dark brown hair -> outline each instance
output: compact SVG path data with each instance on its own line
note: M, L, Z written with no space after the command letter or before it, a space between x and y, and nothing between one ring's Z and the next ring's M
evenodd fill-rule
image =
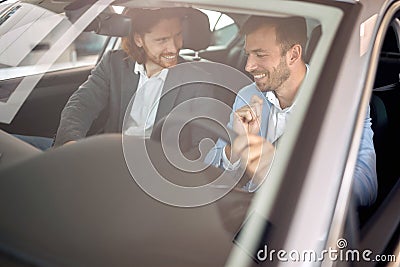
M282 54L283 55L294 45L299 44L302 48L302 59L304 60L306 41L307 43L307 28L305 19L302 17L273 17L255 16L251 16L242 26L240 31L242 35L247 35L252 33L260 28L264 26L269 26L275 28L277 41L281 46Z
M130 9L124 14L130 17L132 21L131 31L128 37L124 37L122 40L122 47L124 51L128 54L128 56L140 64L144 63L146 59L146 55L144 49L136 45L134 41L134 34L136 33L142 36L146 33L150 32L151 28L158 24L161 20L165 19L178 18L183 18L184 14L181 9L173 8L153 9L149 9L133 8L135 9Z

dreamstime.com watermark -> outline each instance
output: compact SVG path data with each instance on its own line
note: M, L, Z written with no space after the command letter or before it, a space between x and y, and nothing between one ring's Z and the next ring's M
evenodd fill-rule
M321 251L305 250L301 251L295 250L289 250L291 251L270 249L265 244L264 248L259 250L256 255L258 261L263 262L267 261L296 262L316 262L329 261L336 262L334 261L355 262L395 262L400 255L375 255L372 250L368 249L361 250L348 248L348 244L347 240L342 238L337 241L337 248L332 248L330 247Z

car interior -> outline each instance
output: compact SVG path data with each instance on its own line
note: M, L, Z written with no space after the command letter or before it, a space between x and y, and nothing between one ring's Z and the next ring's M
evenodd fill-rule
M397 107L400 100L399 79L400 60L399 37L399 31L395 25L397 18L388 29L382 46L372 95L370 104L371 112L372 126L374 133L374 144L377 156L377 168L379 183L379 191L377 204L381 203L384 197L388 195L391 189L396 183L400 175L400 169L395 167L397 163L395 158L388 155L395 155L400 147L400 143L397 137L400 133L400 124L396 122L400 120L400 114Z
M115 261L113 254L120 256L119 262L123 265L133 260L137 262L150 262L150 266L161 266L166 262L182 262L181 266L204 266L210 263L222 266L232 246L231 237L242 223L252 196L238 190L219 201L192 211L174 208L160 203L141 192L139 186L132 182L122 154L121 134L101 135L82 141L79 146L71 145L43 153L6 133L48 137L55 137L61 112L71 94L87 79L93 66L89 66L46 73L26 100L11 124L0 123L0 146L2 150L0 170L4 179L0 179L0 194L7 199L16 199L12 206L0 201L1 209L11 216L0 223L10 230L0 244L0 258L13 262L16 266L45 265L55 262L68 263L70 259L82 259L95 265L106 265ZM362 208L358 211L361 242L369 243L372 238L369 234L374 227L378 227L382 216L400 216L396 213L400 186L400 167L396 156L400 148L400 111L398 107L400 102L400 23L397 17L388 29L382 47L370 104L374 144L377 157L377 168L379 189L377 201L372 207ZM247 74L244 69L246 61L243 48L244 38L237 34L224 48L208 50L213 38L208 17L194 8L184 23L184 49L190 49L181 55L188 61L207 61L223 63ZM123 15L114 14L99 18L86 29L111 38L125 36L129 31L130 24ZM305 61L310 62L314 50L322 33L322 27L315 23L309 34ZM177 228L181 220L190 221L196 229L185 229L175 238L173 248L166 232ZM143 245L143 251L164 250L162 257L132 252L128 245L133 239ZM89 7L76 2L66 7L68 17L72 20ZM98 135L108 114L106 108L93 124L88 135ZM212 177L219 175L219 169L210 168L204 173L196 176L196 180L208 181ZM1 87L13 89L20 83L23 77L1 82ZM239 27L247 19L245 15L227 13ZM207 237L209 242L217 242L218 251L205 243L194 243L200 236ZM150 225L142 220L140 207L146 207L146 217L151 221ZM30 201L30 214L13 212L24 209L26 201ZM190 247L199 254L179 254L186 247ZM21 178L27 176L38 177L35 182L27 183ZM398 223L389 225L387 231L398 232ZM157 243L148 241L148 236L157 236ZM234 98L224 99L228 105L232 105ZM48 229L41 226L43 221L50 222ZM17 222L19 227L12 227L6 223ZM184 175L173 173L178 180ZM139 203L136 208L128 203ZM24 227L28 219L30 227ZM72 230L81 236L72 235Z
M400 148L400 142L398 139L400 132L400 113L398 107L400 100L400 46L399 13L394 18L387 30L382 45L372 94L370 102L370 111L372 124L372 128L374 132L374 144L377 162L378 194L376 202L371 207L359 209L359 216L361 231L360 235L362 244L381 243L389 243L387 250L391 252L399 241L399 232L398 228L399 220L399 214L398 210L400 183L400 171L396 155ZM386 236L394 236L393 240L383 240ZM382 227L382 221L393 222Z

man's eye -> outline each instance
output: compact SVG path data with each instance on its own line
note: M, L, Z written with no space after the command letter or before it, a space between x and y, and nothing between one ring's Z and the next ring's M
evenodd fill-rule
M160 43L164 43L168 41L168 38L161 38L163 39L158 39L157 42Z
M269 56L266 54L257 54L255 55L259 58L263 58Z

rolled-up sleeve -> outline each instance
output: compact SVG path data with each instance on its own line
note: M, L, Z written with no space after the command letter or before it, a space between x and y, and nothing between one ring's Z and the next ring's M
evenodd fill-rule
M214 166L223 168L222 161L224 150L225 145L226 147L226 142L219 138L216 144L208 153L205 158L204 162L207 164L213 165Z
M370 111L368 107L368 112L366 117L364 121L364 125L362 137L359 150L355 168L353 190L355 197L358 206L367 206L372 205L375 201L377 197L378 188L376 168L376 156L374 148L373 139L373 133L371 125Z

